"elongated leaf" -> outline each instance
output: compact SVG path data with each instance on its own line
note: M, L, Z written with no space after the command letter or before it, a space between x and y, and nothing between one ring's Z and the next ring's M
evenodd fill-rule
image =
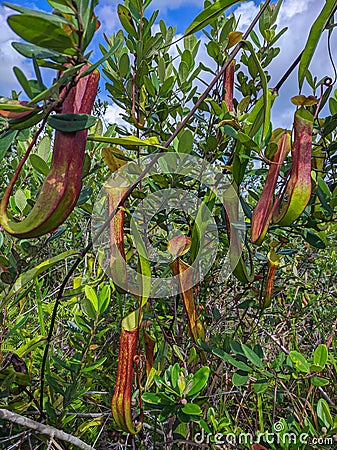
M89 141L102 142L111 144L115 145L130 146L153 146L161 148L165 148L158 144L158 139L155 137L151 137L147 139L141 139L134 136L129 136L121 138L115 137L108 137L97 135L89 135L87 139Z
M242 348L247 359L254 365L262 369L263 367L263 363L261 359L251 348L244 344L242 344Z
M308 230L304 230L303 233L303 238L312 246L316 248L323 249L327 248L326 247L326 245L324 241L316 234Z
M123 5L119 4L118 7L118 15L121 23L124 28L132 37L137 38L137 32L134 25L131 14L128 8L127 8Z
M45 49L36 45L32 44L27 44L19 42L13 42L12 47L19 53L24 56L28 58L33 58L34 56L37 60L46 59L51 59L58 62L66 62L66 57L60 53L51 50Z
M211 351L215 354L220 357L238 369L248 373L251 373L253 369L245 363L243 361L237 360L227 353L221 349L220 348L216 348Z
M330 409L328 403L323 399L319 399L317 403L317 414L319 418L322 422L327 428L333 427L334 421L331 415Z
M57 51L69 55L76 55L76 50L75 48L76 44L71 36L77 36L73 33L69 36L63 29L59 23L56 23L43 17L36 16L31 14L23 14L19 15L15 15L9 16L7 20L9 25L15 33L25 40L41 47Z
M211 23L226 9L230 7L239 2L239 0L218 0L217 2L206 8L200 13L197 16L185 31L185 37L202 29Z
M65 18L55 14L49 14L43 11L40 11L35 9L31 9L18 5L7 2L3 2L3 5L22 14L26 14L35 16L36 17L42 18L49 21L62 24L69 24L69 23Z
M39 101L47 99L54 96L58 89L66 85L70 80L73 75L78 72L83 65L84 64L80 64L75 66L74 66L64 71L61 77L50 87L37 95L33 98L31 100L29 103L31 105L39 102Z
M92 364L88 366L81 369L81 373L85 373L89 372L93 370L95 370L99 367L106 361L107 357L103 357L99 359L99 360Z
M16 136L18 132L19 131L13 130L7 130L0 135L0 161L4 157L10 147Z
M325 4L318 17L312 26L309 35L303 52L301 57L298 74L299 90L301 91L306 75L309 66L321 35L328 22L330 18L334 12L337 6L337 0L326 0Z
M94 125L96 121L96 118L88 114L56 114L49 117L47 123L53 128L60 131L67 132L74 132L87 129Z
M15 102L11 103L0 103L0 110L10 111L19 112L33 111L33 109L34 108L28 107L19 102L13 103Z
M325 344L321 344L315 349L314 354L314 364L315 364L321 367L324 367L328 359L328 350L326 345Z
M123 40L117 38L115 44L111 47L109 51L104 54L102 58L100 58L97 62L93 64L84 72L82 76L84 77L94 70L100 66L112 55L116 52L123 43Z
M245 41L245 45L250 52L257 69L259 73L263 91L263 110L262 139L265 139L269 131L270 123L270 114L272 103L272 98L268 88L266 72L264 71L256 54L252 45L249 41Z
M13 70L16 77L19 83L29 98L32 99L33 95L30 85L28 80L20 68L16 67L14 67Z
M0 301L0 309L4 309L7 305L12 297L16 295L22 291L28 283L32 281L36 277L65 259L66 258L75 255L77 252L74 250L69 250L43 262L19 276L7 295L2 297Z

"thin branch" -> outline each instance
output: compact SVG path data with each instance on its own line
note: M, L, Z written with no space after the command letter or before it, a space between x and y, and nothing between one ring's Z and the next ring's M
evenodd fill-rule
M40 401L41 410L43 408L43 402L44 380L47 358L55 324L58 307L62 299L64 290L68 282L86 254L90 251L94 244L109 225L111 221L125 202L161 156L161 153L158 153L141 173L135 183L129 187L120 200L116 207L109 216L92 240L79 255L66 275L59 289L57 298L54 305L46 345L44 351L41 368ZM213 79L193 107L167 141L163 145L164 148L168 148L178 134L182 131L204 101L219 80L223 75L227 67L239 52L243 44L239 42L229 56L227 60L218 73ZM271 0L267 0L254 19L243 36L242 41L247 39L266 8L267 8Z
M78 438L54 427L44 424L35 421L8 410L0 408L0 418L25 427L38 432L43 435L47 435L52 438L55 438L68 443L76 446L82 450L95 450L95 448L87 444Z
M276 85L272 90L272 92L277 94L279 90L288 78L299 63L301 59L303 52L304 51L302 51L287 70ZM328 24L335 14L337 7L335 7L331 12L329 17L327 21L327 25ZM333 66L335 75L336 75L335 67L332 59L330 57ZM328 44L328 52L329 50L329 42ZM328 29L328 25L326 27L325 29ZM333 85L336 82L334 81ZM329 54L330 56L330 51Z
M260 329L276 344L277 344L282 351L287 355L289 355L290 351L280 343L278 339L272 334L268 332L265 328L260 325L257 319L253 319L253 320ZM318 390L319 390L322 396L330 405L335 407L335 404L329 396L324 390L321 386L318 386Z
M272 92L277 94L282 86L288 78L299 63L301 59L303 52L304 51L302 51L293 62L291 65L284 74L279 81L272 90Z

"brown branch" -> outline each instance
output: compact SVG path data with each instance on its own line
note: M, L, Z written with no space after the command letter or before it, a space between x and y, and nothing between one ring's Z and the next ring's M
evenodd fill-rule
M43 435L47 435L51 438L55 438L68 443L76 446L82 450L95 450L94 447L87 444L78 438L54 427L44 424L42 424L33 420L8 410L0 408L0 418L25 427L31 429L29 430L34 430Z

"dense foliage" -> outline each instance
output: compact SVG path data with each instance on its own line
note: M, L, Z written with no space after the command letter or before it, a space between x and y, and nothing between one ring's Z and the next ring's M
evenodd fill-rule
M12 44L16 51L32 60L36 79L28 80L19 68L13 68L23 91L0 99L1 211L0 254L0 358L0 441L3 449L18 448L205 448L280 449L333 448L337 433L336 270L336 221L337 193L336 160L337 97L330 77L319 80L308 69L321 34L333 32L336 1L327 0L312 27L304 50L277 85L271 87L268 68L279 53L277 42L287 29L277 30L276 22L283 1L263 4L259 15L243 35L236 17L227 10L238 1L204 1L204 8L178 41L175 29L158 20L158 11L147 13L151 0L126 0L117 7L122 29L98 44L103 57L95 63L88 63L90 46L99 26L95 0L47 0L54 12L50 14L8 4L15 12L7 21L23 41ZM295 117L289 119L289 131L273 127L269 117L276 96L288 96L281 86L293 70L298 70L299 94L291 99ZM109 102L122 109L123 124L107 124L104 117ZM46 87L42 77L45 66L56 71L52 86ZM200 46L205 45L212 64L199 61ZM98 69L105 84L93 106L97 91Z

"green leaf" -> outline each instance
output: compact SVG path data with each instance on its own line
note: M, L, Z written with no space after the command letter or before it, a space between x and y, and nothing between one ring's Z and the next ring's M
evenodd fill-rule
M11 298L20 293L26 286L30 282L36 277L47 270L54 266L68 257L78 253L74 250L69 250L58 255L41 263L35 267L27 271L19 276L7 295L2 295L0 302L0 309L4 309L8 304Z
M119 4L117 9L119 18L122 25L125 30L133 37L137 39L137 32L134 25L132 18L132 16L129 9L124 6L120 4Z
M27 44L19 42L13 42L12 47L19 53L27 58L31 58L35 57L37 60L50 59L59 63L66 62L66 57L60 53L37 46L33 44Z
M17 103L0 103L0 110L11 111L17 112L19 113L29 111L33 111L34 109L35 108L25 106L21 104Z
M259 59L254 50L253 45L248 41L244 41L245 45L251 53L251 56L258 72L260 76L263 92L263 110L262 108L263 113L262 134L262 139L265 139L269 132L270 124L270 114L272 103L272 96L271 92L268 88L267 79L266 73L262 67ZM255 126L253 124L251 132ZM253 137L255 133L253 130L253 135Z
M29 81L24 74L20 68L16 67L14 67L13 70L16 77L19 83L29 98L32 99L34 95L32 92L31 87Z
M193 145L193 135L191 131L189 130L184 130L180 136L179 137L178 153L191 153Z
M98 298L95 291L91 286L87 285L85 287L85 292L86 296L92 305L92 306L96 313L97 312L99 311L98 304Z
M130 67L130 62L129 57L127 53L123 53L119 61L119 67L120 75L123 79L129 73Z
M302 54L299 66L298 74L299 90L301 91L306 75L308 69L316 48L322 33L327 25L330 18L334 12L337 6L337 0L326 0L325 4L319 15L316 20L312 26L305 46Z
M230 7L239 2L239 0L219 0L211 5L207 7L200 13L197 16L193 21L188 27L184 33L185 37L198 31L199 31L211 23L226 9Z
M103 357L99 359L99 360L92 364L88 366L81 369L81 373L86 373L96 369L99 367L106 361L107 357Z
M263 363L260 357L250 348L247 345L243 344L241 346L243 350L245 355L250 362L254 365L262 369L263 369Z
M51 140L50 136L46 135L42 137L42 138L39 142L37 149L37 152L41 159L42 158L46 163L48 160L51 149Z
M118 145L127 146L153 146L161 148L165 148L163 146L159 145L157 137L151 137L147 139L141 139L137 137L133 136L129 136L121 138L113 137L108 137L97 135L89 135L87 139L89 141L101 142Z
M15 33L25 40L41 47L57 51L69 55L76 55L77 52L75 48L76 44L71 36L76 36L74 32L69 35L65 32L60 24L48 19L31 14L23 14L19 15L15 15L9 16L7 20L9 25Z
M289 356L291 360L295 366L297 370L301 372L308 373L310 372L310 367L307 361L303 355L297 351L290 351Z
M110 285L104 285L100 290L99 294L98 299L99 312L102 314L108 308L111 297L111 290Z
M203 367L202 367L194 374L193 379L193 385L191 389L187 394L188 398L197 394L204 388L207 383L210 373L210 368L207 366Z
M109 51L104 54L102 58L101 58L89 67L81 76L81 78L86 76L89 74L104 63L108 58L116 52L123 43L123 39L117 39L115 43L110 49Z
M329 380L326 379L321 377L313 377L311 380L312 385L318 387L325 386L329 384Z
M303 237L305 240L307 242L312 246L316 248L323 249L327 248L326 247L326 245L322 239L316 234L308 230L304 230L303 233Z
M159 397L157 394L149 392L145 392L142 396L142 400L146 403L153 405L159 405L161 402Z
M27 199L25 194L22 189L18 189L16 192L14 197L16 206L17 206L21 213L23 212L27 204Z
M60 131L67 132L74 132L82 130L87 129L94 125L96 121L96 118L88 114L56 114L49 117L47 123L53 128Z
M326 345L325 344L321 344L315 349L314 354L314 364L315 364L323 368L325 365L328 359L328 350Z
M317 403L317 414L319 418L326 427L329 428L333 426L333 421L328 403L323 399L319 399Z
M38 103L39 101L48 99L49 97L53 97L55 96L55 92L58 92L59 88L60 88L66 85L70 80L73 75L79 71L79 70L83 65L84 64L81 64L74 66L64 71L63 73L52 86L42 92L41 92L31 99L30 104Z
M29 158L29 161L34 169L41 174L45 176L47 176L49 172L49 167L45 161L39 156L35 154L31 154Z
M227 353L220 349L212 349L213 353L222 358L226 361L231 364L238 369L248 373L252 372L252 368L242 361L237 360Z
M315 364L310 364L310 371L316 373L318 373L322 371L323 369L323 367L319 365Z
M261 393L265 392L268 388L269 387L269 383L262 380L257 380L254 384L253 388L255 393Z
M7 130L0 135L0 160L2 160L6 154L11 145L15 139L17 135L18 131L16 130Z
M202 413L202 411L199 405L190 403L187 403L182 409L182 410L185 414L192 415L201 415Z
M233 385L238 386L242 386L246 384L249 378L247 372L241 371L240 370L233 373L232 380Z
M28 15L44 19L55 23L68 25L69 23L67 20L60 16L55 14L50 14L39 10L26 8L20 5L16 5L8 2L3 2L3 5L16 11L22 13L20 14Z

